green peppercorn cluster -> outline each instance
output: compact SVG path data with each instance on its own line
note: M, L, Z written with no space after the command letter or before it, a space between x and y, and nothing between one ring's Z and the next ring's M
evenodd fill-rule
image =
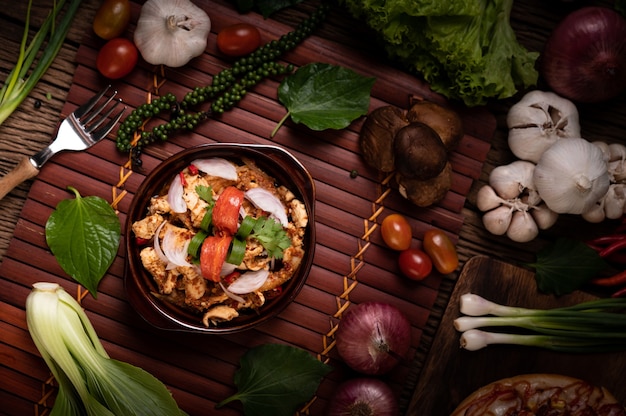
M133 160L137 161L144 147L157 141L166 141L170 135L178 131L194 130L198 124L214 115L219 115L235 106L245 95L249 89L269 77L283 75L293 71L293 65L285 65L277 61L283 55L294 48L312 33L324 20L329 9L328 4L322 4L310 17L301 23L292 31L275 40L270 41L250 54L234 62L231 68L224 69L213 77L210 85L196 88L186 94L180 102L174 94L169 93L155 99L150 103L142 104L130 113L121 123L117 135L117 147L120 152L132 152ZM143 130L134 148L131 144L135 134L148 119L166 112L170 113L170 120L158 125L149 130ZM199 105L210 102L209 110L198 110Z

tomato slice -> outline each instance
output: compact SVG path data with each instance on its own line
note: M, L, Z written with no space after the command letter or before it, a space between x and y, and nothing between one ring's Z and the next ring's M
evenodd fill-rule
M407 277L413 280L422 280L431 274L432 268L432 262L428 254L421 250L416 248L410 248L401 252L400 252L398 260L399 267L402 273Z
M239 211L244 198L244 192L233 186L229 186L222 191L215 203L212 214L214 227L221 233L225 233L229 235L233 235L237 232L238 226Z
M456 270L459 264L458 254L454 245L445 232L437 229L430 229L425 232L423 240L423 247L425 252L430 256L435 267L441 274L449 274Z
M218 282L220 281L220 274L227 255L233 237L229 235L223 235L221 236L208 236L204 241L201 248L200 259L200 265L202 276L209 281Z

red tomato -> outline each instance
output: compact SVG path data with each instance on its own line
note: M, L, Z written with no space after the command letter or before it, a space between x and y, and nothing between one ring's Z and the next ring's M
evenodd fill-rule
M412 239L412 229L406 218L399 214L391 214L384 219L381 224L381 234L384 241L390 249L401 251L407 249L410 247Z
M204 278L210 281L216 282L220 282L220 274L228 252L232 240L232 236L208 236L203 242L200 253L200 263L201 273Z
M93 23L93 29L96 34L103 39L108 40L118 37L124 32L130 22L131 16L130 4L129 0L105 0L95 15Z
M459 261L455 246L449 238L443 231L436 229L430 229L424 234L423 245L425 251L431 258L434 265L439 272L443 274L447 274L456 270L459 264Z
M234 57L244 56L256 50L261 45L261 36L259 30L255 27L246 23L239 23L227 27L220 31L217 36L217 44L218 48L223 54Z
M97 57L96 64L97 68L102 75L110 79L118 79L127 75L132 71L136 64L138 59L138 50L132 41L124 38L114 38L106 43L100 50Z
M414 280L422 280L431 274L432 268L432 262L429 256L422 250L415 248L409 248L409 249L402 251L399 256L398 261L399 267L402 273L407 277Z

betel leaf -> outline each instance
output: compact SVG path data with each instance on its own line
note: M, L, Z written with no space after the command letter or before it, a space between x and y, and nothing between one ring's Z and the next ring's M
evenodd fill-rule
M369 108L370 97L375 78L362 76L354 71L343 67L324 63L311 63L300 68L281 82L278 89L278 99L289 110L270 135L273 137L282 124L290 117L294 123L301 123L313 130L319 131L327 129L342 129L348 126L355 119L366 114Z
M600 257L598 253L583 242L576 240L564 238L560 238L547 246L537 254L536 262L527 265L536 269L535 277L538 287L541 292L554 294L558 296L569 293L580 288L608 267L607 263Z
M67 188L75 194L75 199L61 200L48 219L45 228L46 241L53 254L64 271L87 289L96 299L98 284L116 257L120 242L121 232L121 226L119 218L113 208L103 198L92 196L83 198L73 186Z
M296 411L298 407L313 397L323 377L330 372L332 368L316 359L309 353L299 348L280 344L264 344L251 349L241 358L239 370L235 374L234 381L239 391L216 405L217 409L232 401L238 400L242 402L245 416L292 416Z

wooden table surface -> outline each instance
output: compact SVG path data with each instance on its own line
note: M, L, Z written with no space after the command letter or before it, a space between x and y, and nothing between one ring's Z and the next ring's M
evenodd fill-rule
M13 168L20 158L32 155L47 145L59 122L59 118L75 75L77 50L86 31L91 30L91 22L100 0L84 0L70 33L57 59L35 89L14 114L0 126L0 174L4 174ZM507 134L505 120L507 111L517 98L490 103L487 107L497 119L497 128L481 176L472 186L463 209L464 221L457 246L462 264L474 256L485 255L514 265L534 260L535 253L557 236L575 236L591 234L611 225L592 226L574 216L562 216L556 226L541 234L535 241L525 244L514 243L504 237L493 236L484 230L480 214L475 206L475 193L486 181L490 171L496 166L508 163L514 159L506 143ZM540 51L555 24L571 10L584 4L611 5L610 1L564 2L553 0L518 0L514 3L511 21L520 42L530 50ZM626 98L622 96L608 103L579 106L583 135L588 140L623 141L626 135ZM0 11L0 78L5 78L16 57L22 33L26 2L15 2ZM28 181L0 200L0 262L7 251L32 181ZM349 43L354 48L366 50L368 46L367 37L355 35L359 30L353 21L341 19L341 13L335 13L331 22L319 31L318 36ZM33 13L36 22L49 9L48 1L35 0ZM278 13L275 19L288 24L301 16L297 10ZM450 291L455 282L453 277L447 283ZM366 53L382 56L379 50ZM41 108L35 108L36 100L42 103Z

